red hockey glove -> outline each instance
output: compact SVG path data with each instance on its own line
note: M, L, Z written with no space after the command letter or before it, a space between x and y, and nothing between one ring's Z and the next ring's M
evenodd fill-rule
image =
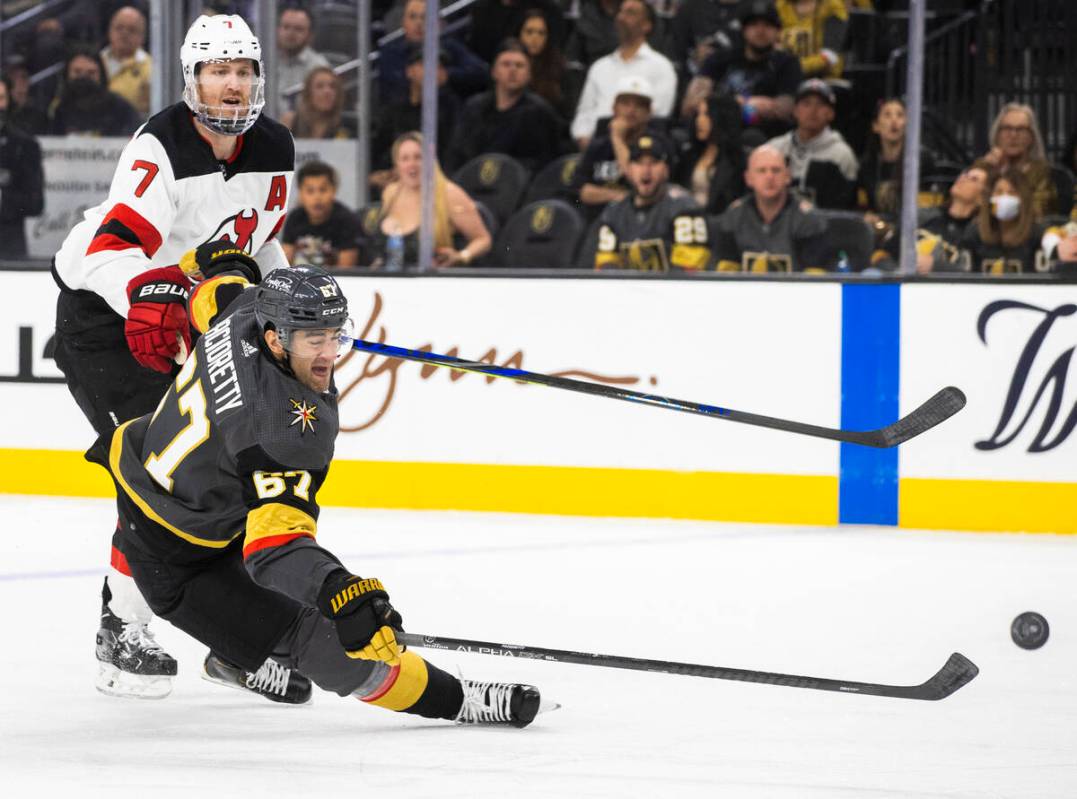
M190 282L176 265L148 270L132 279L127 286L130 308L125 326L125 333L130 352L141 365L165 373L170 371L178 353L184 358L191 348L190 328L187 311Z
M339 569L327 578L318 596L317 605L322 614L334 622L341 643L349 657L370 660L379 660L391 665L399 663L402 649L395 638L395 631L402 631L402 618L389 602L389 597L380 581L375 578L363 579Z

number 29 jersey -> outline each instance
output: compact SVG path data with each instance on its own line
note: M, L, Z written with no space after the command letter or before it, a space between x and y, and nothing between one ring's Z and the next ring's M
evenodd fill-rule
M113 436L109 457L110 468L123 492L159 527L196 546L221 550L242 534L245 559L304 537L314 540L319 510L316 495L328 472L338 429L337 393L334 385L325 393L314 393L279 365L261 342L261 330L254 315L254 290L243 291L224 315L203 335L152 416L144 416L122 425Z

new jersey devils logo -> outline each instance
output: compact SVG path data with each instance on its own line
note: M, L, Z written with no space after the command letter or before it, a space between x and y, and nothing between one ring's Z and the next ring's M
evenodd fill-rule
M248 253L252 253L251 246L252 237L258 226L258 212L253 208L247 208L224 220L205 242L209 242L224 239L231 241L236 248Z

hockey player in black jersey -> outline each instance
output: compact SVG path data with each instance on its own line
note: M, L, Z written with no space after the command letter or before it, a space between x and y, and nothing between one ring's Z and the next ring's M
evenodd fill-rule
M154 410L192 343L186 303L191 283L176 265L184 254L202 244L224 238L257 260L264 271L287 264L275 235L284 222L295 160L292 137L282 125L261 115L265 89L259 42L241 17L221 15L199 17L187 32L181 51L185 98L150 118L123 148L106 201L89 210L70 232L54 259L53 274L60 288L57 306L56 360L74 397L100 437L86 458L105 465L107 441L120 423ZM98 689L108 694L156 698L167 696L178 665L154 641L147 626L152 614L128 573L121 510L103 593L101 624L97 639ZM310 696L310 682L299 676L267 672L243 675L260 694L265 685L286 686L285 694L269 691L275 698L292 701Z
M269 656L285 667L298 669L322 688L387 708L433 718L527 726L542 708L539 691L532 686L459 680L398 645L394 633L404 628L379 579L357 576L317 542L318 492L328 473L338 429L334 363L350 344L348 306L337 282L322 268L306 266L273 270L257 286L258 265L243 253L225 245L180 265L197 268L203 279L190 297L191 322L203 334L155 413L122 424L111 440L109 464L130 522L128 561L138 586L155 612L239 666L253 671Z

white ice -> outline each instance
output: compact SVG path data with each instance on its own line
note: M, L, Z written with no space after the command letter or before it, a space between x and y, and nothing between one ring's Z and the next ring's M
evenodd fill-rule
M115 511L109 501L2 497L0 513L7 521L0 578L0 792L1 796L226 796L515 797L1015 797L1077 797L1077 612L1073 593L1077 538L741 525L668 521L324 509L318 537L357 573L383 579L409 631L893 684L919 684L959 650L981 667L980 677L941 703L900 700L591 667L427 651L430 660L467 676L532 682L564 706L524 730L461 727L394 714L317 690L312 706L289 709L199 679L204 647L157 619L157 637L181 662L174 694L162 701L114 699L95 693L93 646L100 586ZM1038 651L1022 651L1010 641L1009 623L1017 613L1033 608L1051 622L1051 639Z

